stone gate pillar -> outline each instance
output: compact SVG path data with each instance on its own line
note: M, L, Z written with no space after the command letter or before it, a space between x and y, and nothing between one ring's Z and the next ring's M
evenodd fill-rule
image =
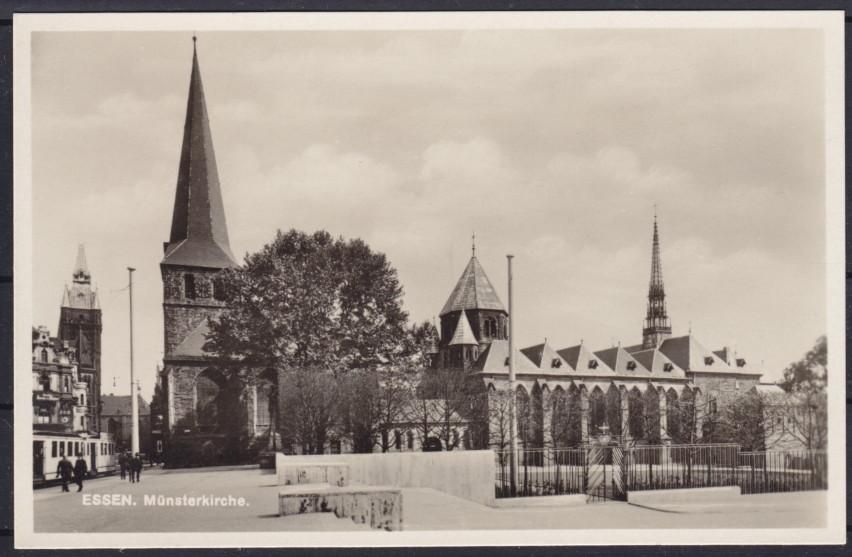
M659 429L659 434L661 441L665 442L666 440L670 438L668 434L667 409L667 397L664 389L660 388L657 395L658 401Z
M580 402L580 435L582 444L587 444L589 441L590 406L588 392L585 386L581 386L579 394Z
M620 405L620 414L622 438L624 444L628 443L630 439L629 422L629 395L626 387L622 385L619 387Z
M551 391L546 385L541 389L542 417L542 432L543 448L551 448L554 446L552 434L553 406L553 400Z
M694 422L695 434L694 438L696 442L703 436L703 414L705 413L704 404L704 397L700 390L695 389L693 395L693 414L695 418Z
M667 412L668 408L666 391L662 388L660 388L658 393L659 407L659 419L660 439L663 446L661 453L661 464L665 464L671 462L671 438L668 433Z

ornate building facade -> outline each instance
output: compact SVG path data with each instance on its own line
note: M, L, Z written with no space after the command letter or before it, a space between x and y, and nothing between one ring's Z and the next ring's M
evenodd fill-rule
M594 350L583 343L558 349L546 342L514 351L519 438L524 447L555 447L585 444L606 426L611 433L626 442L655 443L685 443L708 439L723 407L758 384L762 373L731 349L709 350L691 334L674 337L666 309L658 225L655 215L653 231L651 269L646 316L640 344ZM441 338L434 360L434 367L459 369L481 379L487 402L487 427L473 436L472 446L504 448L508 442L508 414L505 400L508 395L509 345L506 332L509 316L474 253L441 312Z
M40 326L32 330L33 416L34 432L53 433L89 433L93 428L89 411L89 385L80 378L75 349L66 342L51 336L47 327Z

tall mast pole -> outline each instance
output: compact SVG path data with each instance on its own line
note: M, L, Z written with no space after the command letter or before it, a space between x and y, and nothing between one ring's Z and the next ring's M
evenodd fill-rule
M510 487L512 495L516 495L517 489L516 485L517 479L517 420L515 383L516 379L515 375L514 356L514 341L513 324L514 320L513 303L513 282L512 265L513 255L507 255L508 273L509 332L508 336L509 360L509 387L510 391L509 395L510 407Z
M140 451L139 444L139 414L137 388L134 372L134 355L133 332L133 273L136 269L128 266L129 278L129 304L130 358L130 384L131 406L131 429L132 433L131 438L131 450L134 455Z

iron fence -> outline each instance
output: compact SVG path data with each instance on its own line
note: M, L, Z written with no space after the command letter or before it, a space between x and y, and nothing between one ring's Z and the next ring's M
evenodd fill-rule
M496 497L560 495L585 493L588 471L588 451L585 447L577 449L518 449L517 454L517 468L514 494L511 479L509 450L496 451Z
M591 452L595 448L587 446L568 449L519 449L517 453L517 468L514 486L512 485L508 450L497 451L496 497L586 494L593 499L602 489L605 494L643 490L735 486L740 486L742 494L748 494L827 489L827 459L824 451L779 451L743 452L738 445L729 444L697 445L656 445L620 447L616 463L611 456L617 451ZM604 484L601 488L601 474Z

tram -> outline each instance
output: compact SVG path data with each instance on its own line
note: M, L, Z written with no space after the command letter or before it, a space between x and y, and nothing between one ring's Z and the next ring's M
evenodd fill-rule
M108 432L90 436L77 433L45 432L33 432L33 486L38 487L54 483L58 480L57 475L58 464L62 457L66 456L73 464L78 456L83 456L87 463L89 478L115 473L118 467L117 460L118 456L114 440Z

